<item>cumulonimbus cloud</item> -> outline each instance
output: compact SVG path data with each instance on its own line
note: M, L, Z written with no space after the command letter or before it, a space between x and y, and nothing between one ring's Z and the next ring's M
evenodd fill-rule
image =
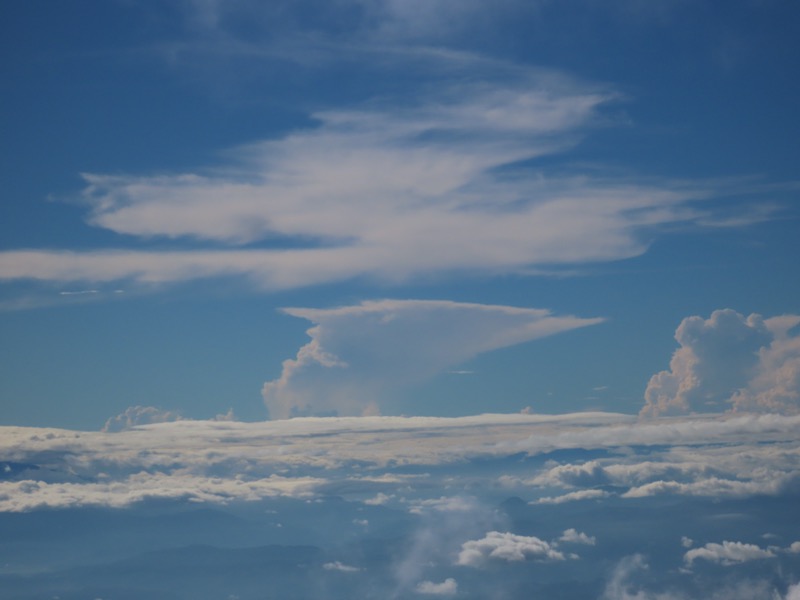
M669 371L662 371L652 376L645 392L646 403L642 415L673 414L727 409L739 411L790 413L800 412L800 336L793 330L800 322L800 315L787 315L766 319L756 313L746 317L731 309L715 310L707 320L697 316L685 318L677 329L675 336L681 347L672 356Z
M264 384L262 393L272 419L309 414L360 414L377 411L381 391L389 387L414 384L484 352L525 342L564 331L599 323L602 319L552 315L548 310L434 300L381 300L330 309L288 308L285 313L312 321L314 326L307 331L312 340L300 348L295 358L284 361L280 377Z

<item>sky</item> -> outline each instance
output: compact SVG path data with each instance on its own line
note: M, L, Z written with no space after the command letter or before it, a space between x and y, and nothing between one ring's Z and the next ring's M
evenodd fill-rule
M798 129L796 78L798 11L793 2L637 2L438 2L349 1L335 2L80 2L63 5L36 1L3 6L3 195L0 240L3 423L96 429L131 406L151 406L199 419L232 412L245 421L269 418L275 387L315 326L333 345L348 339L345 351L369 354L370 364L316 368L358 397L350 407L327 406L314 372L295 382L327 412L450 415L531 410L547 413L581 410L640 411L650 377L668 367L682 319L725 309L769 318L798 313L797 179ZM402 303L409 318L436 321L439 326L379 330L365 324L382 311L352 308L346 320L328 312L383 301ZM546 312L563 325L511 335L525 320L494 323L518 309ZM480 338L485 328L511 328L484 345L461 339L471 326ZM381 390L369 380L392 371Z
M264 598L266 567L278 598L532 597L609 600L800 599L800 530L797 525L800 388L800 117L799 113L800 5L789 0L500 0L490 3L471 0L76 0L70 3L27 0L0 5L0 510L0 586L14 597ZM166 566L152 585L153 561Z

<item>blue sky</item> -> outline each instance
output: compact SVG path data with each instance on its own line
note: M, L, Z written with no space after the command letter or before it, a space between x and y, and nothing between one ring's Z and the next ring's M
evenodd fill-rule
M798 359L791 327L769 319L799 313L797 206L799 12L795 2L573 1L569 2L360 2L13 2L2 6L2 202L0 208L1 423L95 429L132 406L148 406L202 420L232 411L241 420L259 420L275 414L411 414L453 416L490 412L607 410L636 414L660 390L711 372L702 406L683 392L667 391L659 412L764 409L770 397L785 411L800 382L786 374L780 390L762 383L774 373L788 373ZM749 377L726 379L719 364L740 328L755 340L743 349ZM675 342L676 329L691 315L707 320L696 337ZM692 369L669 363L679 347L698 361ZM718 333L720 351L700 351Z
M800 265L799 143L800 4L787 0L495 0L75 0L69 3L28 0L0 4L0 598L219 600L279 598L658 600L800 600Z

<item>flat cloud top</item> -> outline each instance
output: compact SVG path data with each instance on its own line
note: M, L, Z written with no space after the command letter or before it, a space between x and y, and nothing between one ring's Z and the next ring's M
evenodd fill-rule
M328 309L306 308L285 308L284 313L311 321L314 325L307 332L311 340L299 349L295 358L284 361L281 376L264 384L262 394L272 418L320 414L374 414L380 412L379 401L383 390L419 382L468 360L482 353L602 322L603 318L583 318L567 315L559 316L542 309L437 300L384 299Z

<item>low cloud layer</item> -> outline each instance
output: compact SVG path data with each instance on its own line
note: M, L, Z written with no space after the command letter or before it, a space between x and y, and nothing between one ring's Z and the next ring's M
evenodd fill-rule
M730 309L714 311L708 319L695 316L684 319L674 335L680 346L671 359L670 369L653 375L646 389L643 415L675 414L724 410L783 413L794 414L800 411L800 336L796 330L800 316L788 315L766 319L756 313L746 317Z
M138 426L115 433L17 427L0 427L0 511L23 511L49 507L105 506L124 507L151 499L176 500L213 504L254 501L275 496L311 498L333 494L363 502L365 506L401 507L410 514L429 515L438 523L452 516L462 522L467 514L475 522L475 503L468 497L475 482L469 465L493 465L490 483L503 493L520 495L532 503L555 506L566 503L626 501L665 495L705 498L738 498L778 496L800 490L798 427L800 416L756 415L656 419L640 422L627 415L581 413L569 415L481 415L461 418L397 417L302 418L258 423L184 420ZM549 460L535 468L518 457L549 455L565 450L572 450L573 460ZM567 529L559 543L590 542L592 537ZM591 478L562 476L578 470L596 474Z
M281 376L264 384L262 393L271 418L284 418L297 415L324 414L352 415L379 412L380 393L385 389L419 382L482 353L601 322L603 319L553 315L547 310L443 301L399 300L383 300L330 309L285 308L287 314L311 321L315 325L307 331L312 340L300 348L295 358L284 361Z
M171 550L163 555L141 547L153 561L171 557L197 577L194 557L226 557L255 577L263 590L262 551L278 562L273 573L288 572L294 582L309 578L326 584L305 594L310 598L341 589L345 597L456 597L467 592L482 597L551 597L556 588L566 597L611 600L797 600L794 576L800 560L799 529L793 518L800 485L800 416L720 414L640 420L626 414L584 413L567 415L480 415L459 418L393 417L301 418L253 423L183 420L134 426L118 432L87 432L19 427L0 427L0 515L11 537L5 544L5 583L54 575L22 575L33 551L18 553L18 531L36 531L32 547L56 558L88 537L96 544L111 538L128 552L127 540L146 546L156 536ZM568 503L547 503L544 499L575 493ZM299 564L292 558L294 550L316 558ZM653 566L648 570L639 552L648 552ZM77 558L82 574L89 573L83 555ZM70 571L59 580L75 582Z

